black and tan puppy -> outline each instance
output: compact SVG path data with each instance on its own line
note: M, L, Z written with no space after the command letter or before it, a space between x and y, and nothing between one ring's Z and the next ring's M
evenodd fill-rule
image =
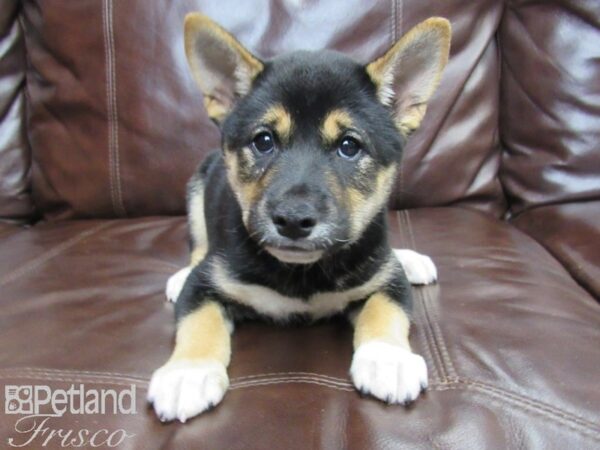
M394 252L387 241L386 205L396 174L405 138L419 126L448 58L450 39L449 21L434 17L416 26L381 57L364 66L334 51L299 51L264 62L251 54L232 36L203 15L193 13L185 20L185 44L189 65L202 92L208 115L222 126L222 150L207 157L188 186L188 209L192 246L191 265L171 278L168 295L176 300L177 335L175 348L169 361L152 375L148 397L161 420L186 420L220 402L228 386L227 367L230 361L230 335L235 321L250 318L268 319L275 322L310 321L346 313L354 325L354 354L349 371L358 390L390 403L412 402L427 385L427 370L423 358L411 352L409 341L410 288L406 274L411 270L413 282L431 282L436 272L429 259L409 251Z

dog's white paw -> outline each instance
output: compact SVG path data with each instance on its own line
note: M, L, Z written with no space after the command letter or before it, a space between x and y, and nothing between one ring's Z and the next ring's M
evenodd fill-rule
M412 284L418 285L431 284L437 281L437 269L430 257L427 256L408 249L393 249L395 256L402 265L406 274L408 281Z
M154 372L149 385L147 398L153 405L156 414L162 422L178 419L182 423L218 404L222 399L229 385L229 380L224 365L215 361L177 361L166 364Z
M168 279L166 286L165 292L168 302L176 302L178 297L182 290L186 280L190 273L192 269L191 267L185 267L177 272Z
M371 395L386 402L407 404L415 400L428 384L427 369L424 359L420 356L400 347L384 342L372 341L361 345L357 348L354 354L350 371L351 377L355 386L360 392Z

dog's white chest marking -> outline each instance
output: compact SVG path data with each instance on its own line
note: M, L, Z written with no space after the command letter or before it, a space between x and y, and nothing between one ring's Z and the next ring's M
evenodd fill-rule
M273 290L262 286L241 283L231 277L225 269L222 261L217 261L213 274L216 283L220 285L223 290L235 300L252 308L261 313L277 319L284 319L292 314L310 314L317 318L321 318L342 311L350 303L365 297L380 287L387 281L391 267L390 263L386 264L379 273L365 284L356 288L341 292L322 293L314 296L307 302L300 299L284 296ZM437 278L437 269L429 257L410 250L393 249L393 254L402 265L411 284L429 284L435 282ZM168 279L166 291L167 298L172 302L176 301L191 270L191 267L185 267Z
M250 307L259 313L277 320L285 320L295 314L306 314L315 319L323 318L341 312L352 302L363 299L388 282L392 272L394 260L390 259L379 272L363 285L345 291L320 293L314 295L307 300L286 296L266 287L253 284L246 284L232 278L227 272L222 262L217 260L213 265L212 277L214 282L224 293L235 301Z

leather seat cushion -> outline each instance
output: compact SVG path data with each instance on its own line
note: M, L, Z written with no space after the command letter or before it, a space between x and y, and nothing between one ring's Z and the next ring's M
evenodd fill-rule
M217 408L185 425L162 425L144 403L147 383L152 371L167 360L173 343L174 328L172 306L164 301L164 286L168 276L187 262L186 233L184 218L155 218L42 224L36 228L8 234L0 248L1 337L0 376L6 384L47 384L59 388L81 383L91 387L137 386L137 415L67 416L53 419L60 428L98 427L121 428L134 435L128 445L138 448L197 446L200 435L214 448L246 448L248 441L258 448L389 448L396 445L451 448L559 448L568 445L587 449L600 440L600 396L596 376L600 354L600 306L541 245L512 226L479 213L458 208L412 210L390 213L393 246L412 248L432 256L438 267L441 282L434 286L415 288L415 324L411 338L414 349L425 357L430 371L430 387L426 395L409 408L385 405L355 393L347 375L351 357L351 329L342 321L288 329L253 323L239 325L233 337L233 357L230 370L231 390ZM13 436L16 417L5 415L0 424L1 439Z

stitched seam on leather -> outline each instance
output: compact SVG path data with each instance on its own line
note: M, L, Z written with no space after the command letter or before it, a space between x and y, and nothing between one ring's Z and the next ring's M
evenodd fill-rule
M34 259L27 262L0 279L0 286L3 286L11 282L36 269L53 258L64 252L75 245L101 230L109 226L111 222L104 222L92 228L82 232L70 239L58 245Z
M448 382L448 377L442 355L437 345L427 306L425 302L425 299L420 289L416 289L415 292L418 297L422 309L425 326L425 332L431 349L437 363L439 375L438 379L442 382Z
M140 375L130 374L126 374L115 372L103 372L80 370L66 370L43 368L22 367L20 368L10 368L0 369L0 377L27 376L35 377L50 376L59 376L70 377L77 376L95 378L103 378L111 380L131 380L137 382L147 382L149 378ZM338 385L352 386L350 380L346 378L333 377L328 375L311 372L271 372L237 377L231 380L240 383L251 383L255 381L274 380L279 380L289 378L297 379L300 378L315 379L320 381Z
M258 383L271 382L304 381L312 381L337 387L341 387L346 389L353 390L353 385L349 381L341 382L333 382L329 380L320 377L308 376L284 376L282 377L267 377L244 381L240 381L236 379L232 379L231 382L232 385L239 386L252 385Z
M433 316L430 310L429 299L428 295L419 290L419 293L422 301L426 319L432 333L434 348L440 356L445 380L449 376L453 378L457 378L457 375L452 362L442 333L437 323L433 320ZM408 210L404 210L411 246L413 250L416 250L416 241L414 235Z
M397 9L398 3L397 5L397 0L391 0L391 4L390 25L390 47L393 45L396 39L397 34L396 21Z
M334 382L350 383L348 379L336 377L312 372L269 372L267 373L263 373L238 377L234 378L239 381L248 380L263 377L269 377L273 376L277 377L290 376L310 376L319 377L330 380Z
M423 351L428 361L431 361L430 369L430 378L437 381L441 381L441 377L439 373L438 364L435 362L433 353L431 350L431 346L429 332L426 322L424 327L419 327L421 331L420 332L424 339ZM422 307L418 308L422 310ZM423 315L423 313L420 314Z
M149 380L139 380L128 377L90 376L82 374L75 374L79 376L57 376L56 374L32 373L22 372L11 374L0 374L0 378L10 379L15 378L31 379L47 381L94 383L100 384L104 383L108 384L126 386L134 384L146 389ZM348 382L344 383L334 382L318 377L264 377L266 378L239 382L235 379L231 380L230 389L273 384L301 383L316 384L339 390L348 391L354 391L353 386Z
M447 349L443 335L437 321L432 318L431 307L430 303L431 301L430 292L425 291L422 296L423 301L427 306L428 313L430 316L430 322L434 336L435 341L438 343L438 347L446 367L445 368L448 378L453 379L459 378L458 377L451 358Z
M21 367L17 368L6 368L0 369L0 376L3 374L12 376L13 374L50 375L78 375L98 377L126 379L133 379L139 381L148 381L147 377L135 374L127 374L116 372L105 372L82 370L66 370L47 368ZM313 377L320 378L334 383L351 384L348 378L335 377L323 374L312 372L291 371L289 372L268 372L236 377L236 381L248 381L259 378L280 378L288 376L296 377Z
M0 374L0 378L8 379L19 378L46 381L55 381L71 383L94 383L101 384L103 383L116 385L127 386L134 384L138 385L143 388L147 387L148 381L133 381L133 380L126 382L122 379L118 379L108 378L100 379L92 377L73 377L45 376L42 378L36 375L30 374L24 374L6 375Z
M104 41L105 67L105 84L106 98L107 116L108 138L108 159L109 185L112 205L114 213L117 214L116 203L116 194L112 172L113 161L112 142L111 128L112 118L112 109L110 106L111 91L110 86L110 68L109 45L107 27L107 1L105 0L102 6L103 35Z
M545 418L549 418L554 420L558 423L572 430L585 436L590 437L596 440L600 440L600 436L596 430L592 429L591 430L584 426L566 421L566 422L560 418L546 412L540 411L534 407L516 402L512 399L503 397L489 392L478 386L470 385L466 385L463 383L452 382L444 385L432 387L432 385L427 389L435 391L464 390L477 390L479 393L497 400L505 402L514 407L518 407L530 413L536 414Z
M424 332L427 338L430 353L435 358L436 364L436 370L438 374L438 379L442 382L447 382L447 375L441 354L436 344L428 312L423 296L420 290L416 288L415 293L419 299L420 307L422 314L424 325Z
M446 377L442 374L442 367L441 358L433 351L434 347L432 335L430 327L422 301L418 302L424 326L420 328L425 339L423 347L426 355L431 363L431 369L430 374L431 378L442 381L441 380ZM398 210L397 215L400 226L403 222L405 223L404 215ZM413 287L412 292L420 298L422 297L419 289L414 289ZM410 245L409 238L405 236L402 242L406 242L408 247ZM400 229L402 232L402 227Z
M427 310L422 295L421 290L417 288L413 288L412 291L419 299L419 308L422 312L421 316L423 317L423 334L425 338L425 344L426 354L431 362L431 368L433 369L431 372L431 377L441 381L446 379L446 377L441 356L437 350L433 337L433 333L427 312ZM404 223L408 233L409 225L405 216L404 211L398 211L397 214L400 226ZM407 235L404 240L408 247L415 246Z
M107 110L108 114L109 176L109 180L113 210L117 216L122 216L126 215L123 200L121 186L118 132L118 115L116 89L116 72L115 67L116 63L113 24L113 4L112 0L105 0L103 3L103 18L105 46L106 82Z
M41 374L25 373L16 373L14 374L0 374L0 378L8 379L15 378L34 379L46 381L55 381L73 383L83 382L103 384L102 383L117 385L128 386L135 384L143 388L147 388L148 380L134 380L130 379L105 377L101 378L94 376L86 376L82 374L79 376L67 376L45 375L41 378ZM233 380L230 388L234 389L246 387L273 384L304 383L316 384L344 391L352 392L354 389L350 383L346 384L328 382L317 377L284 377L282 378L267 378L239 383Z
M423 337L423 350L426 360L430 362L428 365L430 379L440 380L438 365L431 349L431 345L428 330L428 326L425 318L423 321L424 326L418 328L419 332ZM402 237L402 242L408 245L408 239L403 231L404 226L403 223L404 221L403 216L400 211L396 211L396 216L398 220L398 225L400 233ZM412 289L412 294L418 295L417 289ZM422 310L422 305L416 302L419 306L419 310ZM423 316L423 312L419 315ZM415 314L413 311L413 317Z
M284 381L277 380L251 383L242 385L231 385L230 388L232 390L246 388L251 387L272 385L279 384L311 384L318 385L330 388L336 390L348 392L355 392L354 388L341 387L317 381L304 379L288 379Z
M397 25L397 31L394 37L394 41L393 44L401 35L402 37L403 30L404 8L404 2L405 1L401 0L399 2L399 8L397 8L398 12Z
M122 187L120 161L120 151L118 129L117 88L116 63L116 56L114 37L114 27L113 0L109 1L110 8L109 23L110 31L109 35L112 58L112 78L113 82L112 86L113 104L113 116L115 128L114 132L115 154L115 161L116 165L115 169L116 177L116 185L120 209L123 215L126 215L122 192Z
M72 376L76 375L89 376L98 378L121 379L128 379L143 382L147 382L148 378L143 376L132 374L126 374L114 372L100 372L80 370L63 370L46 368L41 369L26 367L14 368L0 369L0 376L10 376L22 374L27 374L33 376L37 375L44 376L48 375L49 376Z
M353 392L357 391L350 384L348 388L341 388L337 386L325 383L320 380L307 379L285 378L279 379L272 379L256 380L255 382L242 384L234 382L231 386L231 389L235 389L258 386L280 384L299 383L306 382L310 384L317 384L339 390L342 390L348 392ZM463 386L456 386L452 384L432 383L428 388L428 390L437 391L441 391L460 388Z
M269 381L304 380L309 380L316 381L327 384L335 386L339 386L348 388L353 389L353 385L349 381L339 382L335 382L322 377L316 376L285 376L283 377L267 377L250 380L241 381L237 379L232 380L232 384L238 385L238 386L242 385L253 384L259 382Z
M546 403L531 398L522 394L518 393L502 388L491 385L487 383L474 380L465 379L461 379L456 382L469 386L472 386L505 399L509 399L527 406L541 412L556 416L568 421L575 423L582 427L588 428L592 430L600 431L597 425L576 414Z
M126 386L134 384L144 387L148 386L148 380L139 380L121 376L117 377L103 376L89 376L82 373L75 374L79 376L57 376L57 374L40 372L36 373L20 372L12 374L0 374L0 378L15 378L34 379L48 381L71 382L88 382L101 384L103 383ZM339 390L348 391L355 391L352 385L349 381L343 382L335 382L319 377L306 376L304 377L267 377L240 382L235 379L231 380L231 389L271 384L303 383L316 384Z

